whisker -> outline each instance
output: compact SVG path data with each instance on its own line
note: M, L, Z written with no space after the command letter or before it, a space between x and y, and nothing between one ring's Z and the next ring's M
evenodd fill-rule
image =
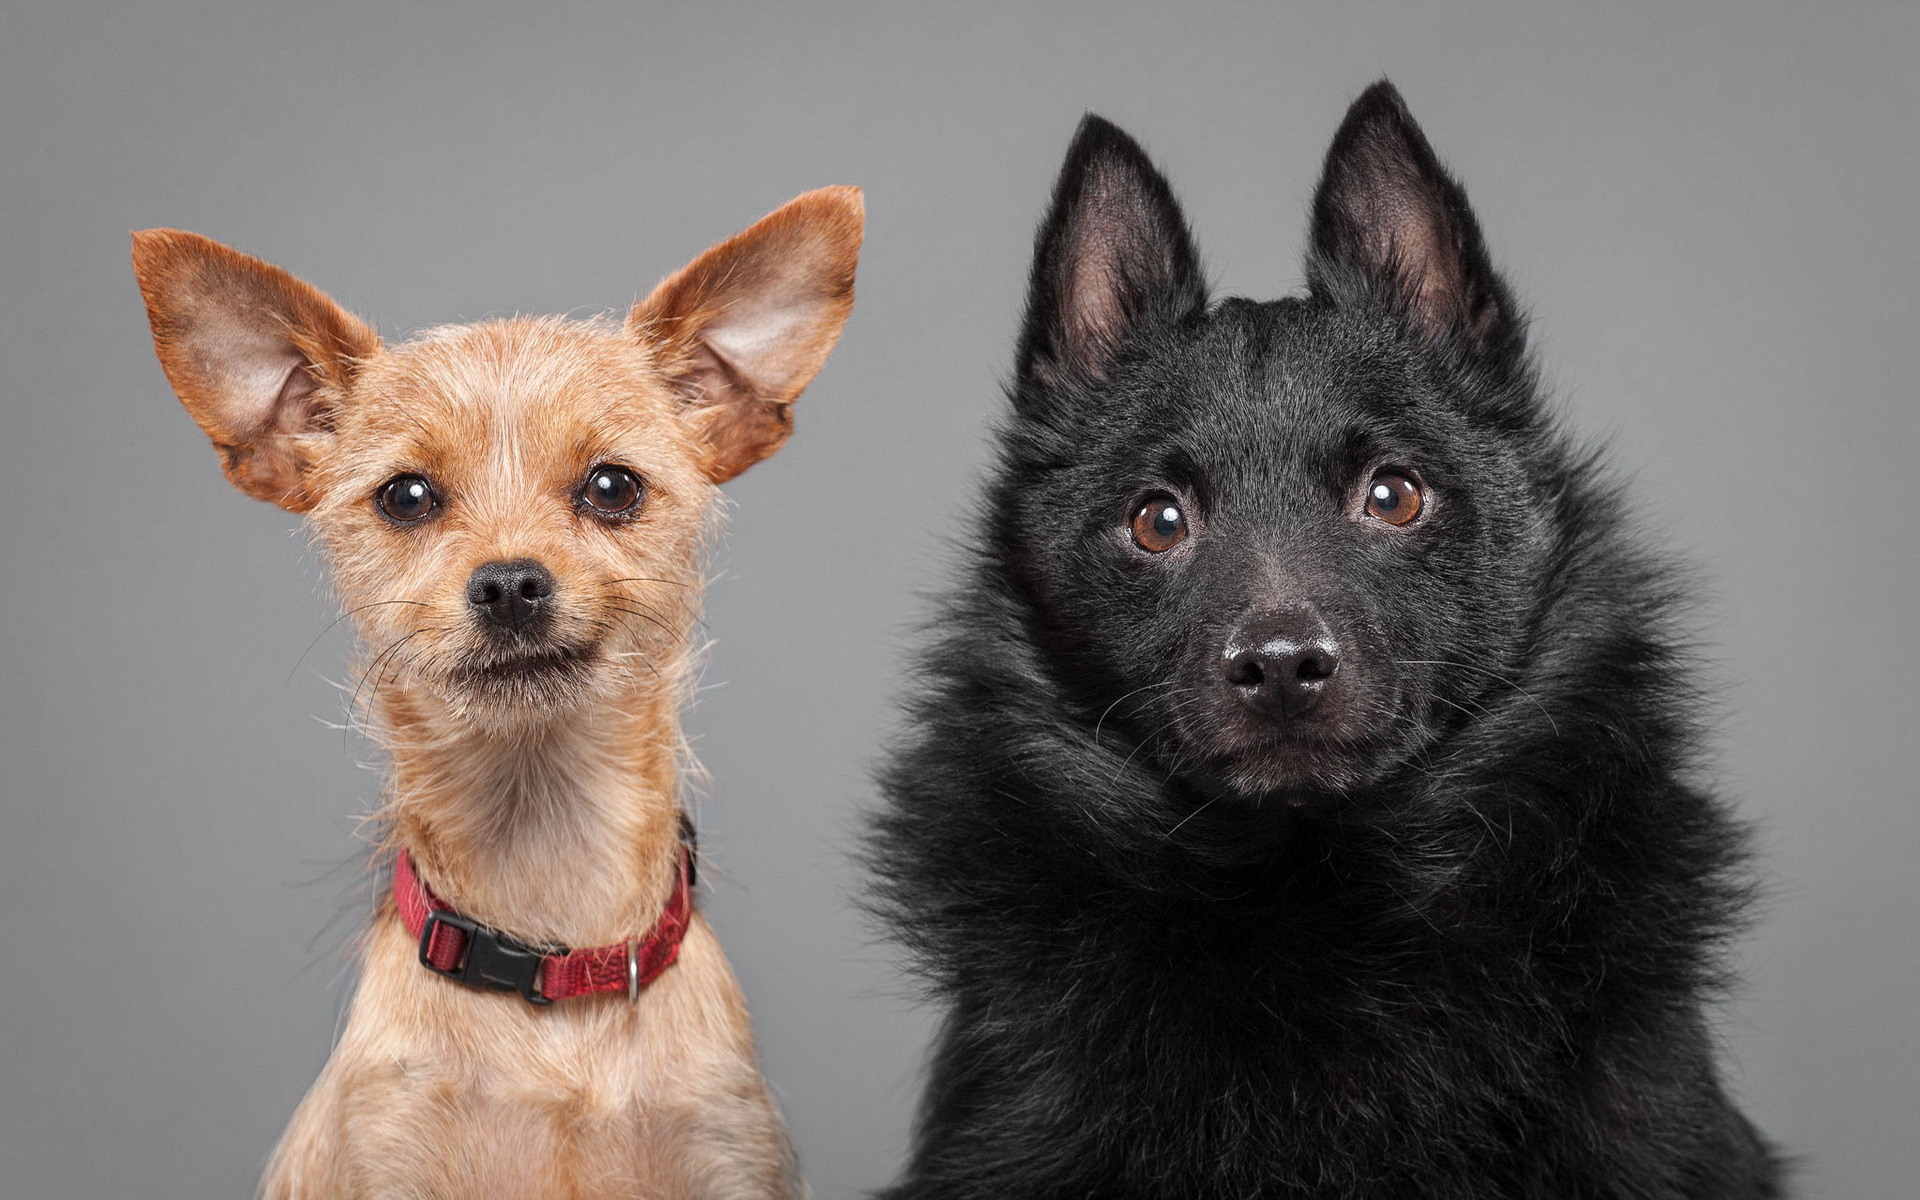
M1145 748L1150 740L1164 736L1172 725L1171 719L1186 709L1204 701L1206 695L1197 689L1187 689L1193 691L1194 695L1173 705L1167 712L1168 721L1164 722L1161 728L1146 737L1137 740L1135 746L1115 770L1109 781L1110 785L1117 781L1141 750Z
M648 621L660 629L669 633L675 632L666 622L653 614L635 609L631 609L615 605L608 605L613 611L640 618Z
M694 586L684 581L673 580L650 577L626 577L624 578L604 581L602 586L611 586L627 582L641 582L656 583L686 588Z
M622 659L630 657L637 658L657 678L661 677L657 667L638 650L609 656L609 657ZM623 609L617 609L616 611L632 616L639 616L645 619L652 620L643 614L637 613L629 613ZM618 622L622 628L630 628L624 620ZM656 620L655 624L660 624Z
M1113 709L1132 696L1155 689L1176 686L1176 681L1166 681L1161 683L1151 684L1131 690L1112 701L1102 712L1096 723L1093 733L1094 740L1098 741L1104 721Z
M288 673L287 681L290 681L300 665L320 640L343 620L362 611L374 607L397 604L431 607L424 602L399 599L391 599L371 602L353 607L339 614L329 622L301 653Z
M1184 825L1198 816L1218 801L1220 797L1216 794L1175 824L1163 837L1163 841L1171 841L1173 837Z
M395 410L410 421L425 434L432 437L432 431L394 397L382 397L387 400Z
M614 591L613 596L616 602L636 607L658 616L663 616L654 605L641 598L622 591ZM683 615L697 617L697 608L690 603L682 602L676 605L677 611Z
M1560 735L1552 714L1541 701L1511 678L1498 672L1472 664L1446 660L1392 660L1398 665L1424 665L1450 667L1478 672L1506 685L1535 705L1547 720L1556 737Z
M350 719L354 713L360 712L360 695L366 684L386 659L409 641L423 633L437 630L441 627L433 626L422 626L398 638L381 651L361 674L360 681L356 686L349 708ZM376 681L373 694L369 696L369 705L377 694L380 684Z

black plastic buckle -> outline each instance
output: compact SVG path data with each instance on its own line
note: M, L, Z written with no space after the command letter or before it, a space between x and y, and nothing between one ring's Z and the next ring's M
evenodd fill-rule
M447 910L433 909L427 915L419 942L419 961L431 971L472 988L516 992L531 1004L544 1006L552 1002L538 991L543 958L550 952L530 947L497 931ZM443 971L430 960L429 951L435 930L441 924L463 931L466 935L461 961L456 967Z

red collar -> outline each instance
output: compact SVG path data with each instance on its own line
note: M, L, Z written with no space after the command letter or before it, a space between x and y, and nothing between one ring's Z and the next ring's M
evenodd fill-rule
M675 888L654 928L645 939L582 950L534 947L453 912L419 879L404 849L395 862L393 896L407 933L419 939L419 961L431 971L475 988L514 991L536 1006L587 994L625 990L631 1001L675 960L691 917L692 847L681 843Z

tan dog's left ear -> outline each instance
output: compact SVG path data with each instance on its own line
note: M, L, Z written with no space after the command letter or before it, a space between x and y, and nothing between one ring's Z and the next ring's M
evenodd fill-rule
M864 217L862 194L858 187L836 186L805 193L737 235L713 247L657 286L628 316L628 330L663 347L666 370L695 407L688 417L712 451L707 476L721 483L777 450L792 432L791 404L827 360L849 313Z

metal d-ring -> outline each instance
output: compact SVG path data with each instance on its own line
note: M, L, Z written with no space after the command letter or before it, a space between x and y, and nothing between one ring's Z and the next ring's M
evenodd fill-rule
M630 940L627 944L627 990L630 1004L637 1004L640 992L640 975L638 955L639 944L638 940Z

